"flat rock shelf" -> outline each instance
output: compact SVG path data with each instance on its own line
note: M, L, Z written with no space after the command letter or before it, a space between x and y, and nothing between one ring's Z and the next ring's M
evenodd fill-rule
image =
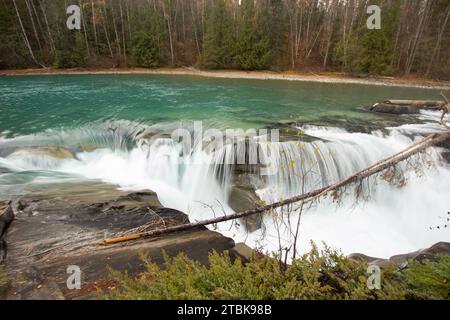
M105 237L125 233L129 230L146 225L148 229L189 223L188 216L179 211L162 207L155 193L150 191L130 193L118 190L112 185L92 182L47 190L43 194L24 197L9 203L2 203L2 212L0 216L8 225L2 237L4 262L10 283L9 288L3 294L3 298L10 299L96 299L100 289L112 286L109 274L109 268L120 271L126 270L131 275L136 275L145 270L140 254L145 253L154 262L160 264L164 263L163 250L171 257L183 251L188 257L204 264L208 264L208 253L214 250L218 252L229 250L233 256L234 241L215 232L202 228L150 240L136 241L122 245L102 246L98 245ZM82 273L82 290L69 290L66 283L69 275L66 269L70 266L79 266ZM11 212L15 212L16 216L11 222Z

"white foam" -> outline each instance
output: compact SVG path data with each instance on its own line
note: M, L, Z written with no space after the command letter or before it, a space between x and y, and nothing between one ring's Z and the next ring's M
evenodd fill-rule
M400 188L379 180L370 185L370 200L356 202L351 188L339 207L328 199L323 199L314 207L303 212L300 233L300 251L308 251L310 239L318 243L324 241L347 254L357 252L380 257L386 257L427 247L438 241L450 241L450 229L434 227L445 225L449 210L448 199L450 192L450 169L440 162L437 152L431 151L429 160L436 166L425 168L421 177L410 171L406 171L407 184ZM232 213L227 203L231 180L230 172L226 172L221 179L216 178L220 159L225 156L234 158L234 154L209 154L196 146L189 155L181 155L179 145L167 139L159 139L151 147L135 146L131 150L110 148L98 149L92 152L77 152L77 159L56 159L45 157L0 158L0 164L16 171L33 170L49 170L78 175L91 179L99 179L127 190L151 189L157 193L163 205L189 213L191 221ZM406 147L414 141L410 136L437 128L435 123L391 128L387 136L377 132L370 134L350 133L342 129L313 127L303 128L307 134L325 139L329 142L318 141L309 143L282 142L277 147L283 152L267 154L271 162L277 164L279 169L276 175L266 177L267 184L265 188L258 191L262 198L268 202L298 194L335 182L370 164ZM263 246L268 252L279 248L277 231L272 218L267 216L265 237L259 232L248 234L241 228L228 223L219 224L219 230L225 235L234 237L236 242L245 241L252 247ZM293 240L289 233L282 231L283 246L289 246ZM291 218L295 222L296 213L292 213Z

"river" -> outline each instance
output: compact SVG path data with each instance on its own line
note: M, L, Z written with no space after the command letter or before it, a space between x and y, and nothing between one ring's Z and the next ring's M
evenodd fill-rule
M208 150L204 136L194 138L187 151L181 143L170 138L170 134L181 128L193 133L195 124L200 124L204 132L213 129L224 131L228 129L280 130L280 142L254 140L250 147L255 149L256 158L277 169L273 173L261 176L260 166L254 166L242 174L261 200L267 203L328 185L404 148L425 134L442 130L438 124L439 114L431 112L405 116L380 115L365 111L364 107L385 99L437 99L439 93L432 90L361 85L308 83L270 80L210 79L190 76L136 75L61 75L50 76L2 77L0 83L0 199L11 199L27 193L41 192L54 182L100 180L126 190L150 189L156 191L163 205L186 212L192 221L234 212L229 203L232 190L236 185L236 170L223 163L253 153L238 143ZM357 197L355 187L344 190L337 202L329 197L303 209L299 245L302 251L307 251L311 240L317 243L325 242L347 254L357 252L380 257L386 257L427 247L439 241L450 241L448 222L450 183L450 168L441 158L439 149L431 149L426 156L400 165L395 174L378 176L364 182ZM275 213L264 216L263 229L248 233L242 225L225 223L216 227L219 232L267 251L278 250L280 241L286 248L294 241L288 225L297 221L298 209L291 212Z

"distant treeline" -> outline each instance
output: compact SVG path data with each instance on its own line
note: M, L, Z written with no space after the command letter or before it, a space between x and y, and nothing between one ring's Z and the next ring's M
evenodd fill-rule
M209 69L277 70L330 71L341 71L359 74L398 75L416 74L421 76L445 79L450 79L450 2L446 0L85 0L0 0L0 68L20 68L38 66L51 66L61 68L86 67L168 67L193 66ZM69 30L66 25L67 17L66 8L73 3L81 8L81 30ZM381 9L381 30L369 30L366 24L368 16L366 8L370 5L378 5Z

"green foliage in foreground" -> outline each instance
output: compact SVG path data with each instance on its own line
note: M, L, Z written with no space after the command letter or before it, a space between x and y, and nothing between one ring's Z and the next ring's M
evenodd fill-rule
M428 261L425 263L421 263L417 261L411 261L408 269L404 273L404 279L408 286L413 289L416 293L424 298L437 299L450 299L450 256L444 255L440 255L436 257L436 261Z
M445 279L449 274L450 261L448 257L440 257L437 262L422 264L414 262L406 272L402 273L390 268L382 269L382 290L369 290L367 286L367 265L347 258L340 254L327 248L321 251L314 247L312 251L296 260L282 272L278 261L270 258L258 258L244 264L238 259L233 261L228 254L212 253L209 258L210 264L208 268L187 258L182 254L172 259L166 258L165 267L161 268L146 259L147 271L134 280L125 273L111 272L117 282L120 288L105 295L105 299L270 299L422 299L426 298L447 299L449 286Z

